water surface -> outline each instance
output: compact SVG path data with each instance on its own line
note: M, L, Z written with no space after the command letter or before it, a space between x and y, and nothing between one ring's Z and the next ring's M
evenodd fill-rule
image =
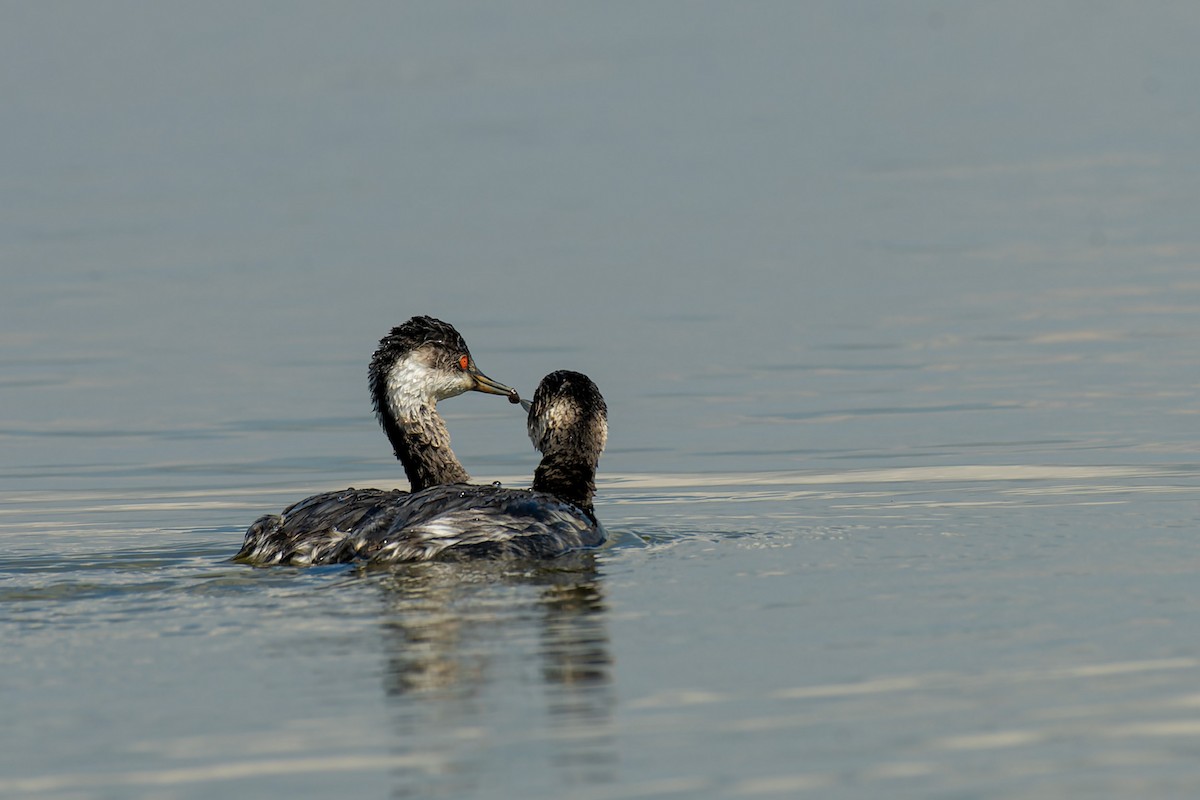
M387 797L1190 797L1200 788L1200 614L1196 356L1200 339L1195 10L1067 3L984 6L846 4L454 7L134 4L13 8L0 32L5 137L0 334L0 794L32 798ZM608 399L611 431L596 508L614 537L602 551L555 563L251 569L228 562L250 521L314 491L405 484L370 413L364 370L375 341L391 326L422 312L454 322L486 373L529 394L542 374L564 367L588 372ZM522 485L536 465L518 411L499 399L472 395L443 403L457 452L477 480Z

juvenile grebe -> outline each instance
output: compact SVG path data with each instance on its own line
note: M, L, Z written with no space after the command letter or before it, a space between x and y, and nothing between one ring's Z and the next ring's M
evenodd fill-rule
M441 484L468 482L471 478L451 450L448 431L436 408L437 401L470 391L506 395L512 403L521 402L516 391L480 373L461 335L451 325L427 316L418 316L391 330L379 343L369 366L369 385L376 416L404 469L413 493ZM372 513L383 499L406 493L373 489L349 489L316 495L291 506L280 515L264 515L250 527L236 559L262 564L279 562L278 548L286 541L315 531L333 529L345 530Z
M606 405L592 380L577 372L557 371L543 378L529 407L527 426L532 443L543 454L530 490L460 484L440 485L415 493L390 492L330 525L330 515L309 515L304 503L286 511L269 548L240 554L253 563L287 563L295 565L365 561L379 563L506 556L548 558L603 543L605 534L593 511L595 469L607 438ZM298 510L306 524L292 523Z

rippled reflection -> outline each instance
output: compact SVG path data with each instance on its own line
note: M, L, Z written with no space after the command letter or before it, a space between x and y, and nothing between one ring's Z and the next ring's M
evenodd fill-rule
M395 797L459 796L482 789L483 776L494 773L498 761L520 763L523 769L548 769L565 785L611 781L614 768L612 661L601 578L590 553L554 567L486 564L426 564L407 566L390 572L383 581L384 695L392 708L399 746L437 752L443 757L437 770L398 769Z

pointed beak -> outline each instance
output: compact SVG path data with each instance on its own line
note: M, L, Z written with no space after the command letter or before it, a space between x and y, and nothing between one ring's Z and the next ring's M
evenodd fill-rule
M474 391L507 396L511 402L516 403L521 401L516 390L490 378L485 375L472 365L469 372L475 382Z

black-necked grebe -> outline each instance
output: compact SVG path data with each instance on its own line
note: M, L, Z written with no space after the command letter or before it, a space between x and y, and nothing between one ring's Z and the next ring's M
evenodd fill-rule
M436 408L437 401L471 391L505 395L514 403L521 401L516 391L480 373L461 335L449 324L427 316L418 316L391 330L380 342L369 366L369 385L376 415L406 473L413 493L442 484L469 482L469 475L451 450L449 433ZM381 499L408 493L370 489L350 489L313 496L290 507L281 515L264 515L248 529L243 547L235 558L259 564L279 563L277 551L282 542L322 529L347 530L347 526L369 514Z
M530 490L463 484L439 485L414 493L392 492L365 496L356 491L313 497L287 510L259 548L249 547L250 534L240 557L252 563L301 565L363 561L379 563L511 556L545 558L604 543L605 533L593 511L595 470L607 438L606 405L592 380L577 372L557 371L543 378L529 407L527 427L532 443L543 454Z
M472 391L504 395L513 403L520 402L516 390L492 380L479 371L461 335L451 325L427 316L419 316L393 329L380 342L369 366L369 386L377 417L404 468L413 493L434 485L470 481L469 475L451 450L448 431L436 408L437 401Z

